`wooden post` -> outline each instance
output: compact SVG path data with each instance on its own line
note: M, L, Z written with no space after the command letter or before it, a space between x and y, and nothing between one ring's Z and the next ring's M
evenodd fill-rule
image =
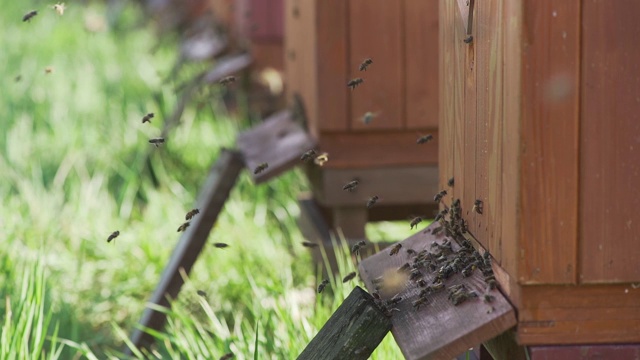
M165 307L170 307L170 299L175 299L178 295L184 281L180 274L181 268L188 274L205 244L210 232L228 197L231 190L235 184L240 171L244 165L240 153L224 149L221 153L217 163L213 166L205 183L200 192L200 196L197 202L200 214L193 219L190 226L183 234L173 253L171 258L163 273L159 284L149 302ZM135 347L146 347L153 341L153 337L141 328L150 328L158 331L164 326L165 314L151 309L146 308L140 321L140 328L135 329L131 337L131 341ZM130 355L132 351L128 348L124 351Z
M368 359L370 355L391 329L391 322L381 311L375 303L373 297L361 288L357 286L345 300L299 356L297 360L310 360L314 359L331 360L349 360Z

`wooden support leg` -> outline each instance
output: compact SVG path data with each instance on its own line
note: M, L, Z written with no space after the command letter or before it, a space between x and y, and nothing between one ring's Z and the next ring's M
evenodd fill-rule
M592 360L601 359L640 359L640 344L599 344L597 345L567 345L545 346L532 346L528 347L530 360L577 359Z
M202 189L197 204L201 213L193 219L190 227L184 232L171 257L163 273L159 284L149 302L165 307L170 307L170 299L175 299L178 295L184 281L180 274L180 269L188 274L205 244L211 230L228 197L231 190L235 184L240 171L244 165L240 153L233 151L223 150L218 161L212 169ZM159 330L164 326L165 314L151 309L146 308L140 321L140 328L135 329L131 337L131 341L136 348L145 347L151 344L154 338L142 329L149 328L155 330ZM131 356L131 349L127 348L124 352Z
M350 294L299 356L297 360L350 360L367 359L391 329L391 323L388 317L384 315L375 303L373 297L361 288L356 286Z
M350 243L359 241L366 238L365 229L368 214L365 206L345 206L341 207L337 207L333 209L333 223L334 229L339 230Z

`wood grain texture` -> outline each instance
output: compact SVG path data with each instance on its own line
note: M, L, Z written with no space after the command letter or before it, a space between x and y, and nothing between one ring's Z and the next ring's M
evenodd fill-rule
M438 43L439 39L438 28L438 1L410 0L404 0L404 19L403 23L404 45L404 78L405 88L404 105L406 109L406 128L413 129L436 128L438 124L439 110L439 68Z
M454 176L455 148L455 94L456 90L455 75L456 66L454 60L454 49L455 45L454 38L453 14L449 2L440 1L438 9L439 11L439 46L438 50L439 56L439 89L440 94L439 101L439 155L438 159L439 173L439 188L445 189L450 178L454 177L454 188L448 188L448 194L445 198L446 203L451 203L450 199L456 194L456 189L457 181Z
M349 24L349 58L348 62L349 66L347 77L343 79L342 88L347 89L346 84L350 79L359 77L364 79L364 83L353 90L348 89L349 97L351 103L350 116L352 129L394 129L398 130L404 127L403 120L405 116L404 87L404 41L402 24L404 12L402 11L403 1L372 0L350 0L348 4ZM368 111L379 113L373 122L366 124L359 120ZM373 63L366 72L359 71L359 66L365 58L372 58ZM330 12L338 12L333 7ZM331 74L335 76L340 74Z
M640 2L627 0L608 3L593 1L584 1L582 11L583 51L580 150L580 208L580 282L587 283L630 282L640 280L640 185L640 62L640 48L628 45L640 36L640 22L636 19L640 9Z
M380 310L375 303L373 297L360 288L356 286L299 356L297 360L350 360L367 359L389 331L391 327L391 322Z
M534 346L528 347L529 355L529 360L544 360L567 359L579 359L583 360L598 359L619 359L640 360L640 345L636 344L611 344L607 345L591 345L569 346Z
M524 1L524 49L522 55L522 112L521 197L522 201L520 229L519 282L526 284L569 284L577 282L578 176L578 141L580 46L580 3L543 0L532 2Z
M464 167L465 162L464 151L466 133L465 118L466 114L465 103L465 96L466 84L465 80L466 66L466 45L462 42L463 36L463 32L459 25L459 15L454 3L448 2L451 6L447 7L447 25L453 29L453 37L448 40L450 45L453 49L453 64L454 89L453 98L454 135L452 140L454 144L454 158L453 162L455 183L454 192L451 196L447 195L450 205L452 200L457 198L462 199L465 193L467 179L465 178ZM441 2L440 6L445 6Z
M407 283L406 287L398 293L404 299L396 306L399 311L394 313L391 319L393 325L392 332L406 359L450 359L477 344L490 339L513 327L516 323L515 312L506 299L497 291L492 292L496 299L489 305L478 299L468 301L458 306L453 306L447 298L447 291L430 294L430 302L418 310L413 309L412 302L417 299L419 289L414 283ZM399 255L389 256L390 249L386 249L362 261L359 266L360 274L367 288L373 291L374 286L372 280L382 275L389 270L393 272L409 260L406 251L400 251ZM429 231L440 224L434 223L428 227L417 232L412 236L401 242L403 249L412 249L419 252L424 249L429 249L433 241L440 242L444 240L442 233L434 237ZM462 278L457 275L446 281L447 287L464 282L466 286L480 294L484 292L484 284L481 273L477 271L470 278ZM423 278L429 283L435 274L426 273ZM396 294L388 294L385 298L390 298Z
M325 133L319 140L319 150L329 152L329 160L324 166L328 168L365 168L395 166L407 166L436 165L438 160L439 137L437 130L426 130L421 132L381 132L359 133ZM416 143L419 136L429 134L434 135L434 140L422 145Z
M149 302L165 307L171 308L170 299L176 299L185 280L180 274L181 270L188 274L203 248L216 221L243 166L241 154L235 151L223 150L217 162L212 168L199 193L196 208L200 209L200 214L191 221L191 226L183 233L164 270L159 283ZM143 327L159 330L163 328L166 318L165 314L146 307L139 324ZM155 338L136 327L130 338L133 345L137 347L145 347L151 344ZM131 354L130 348L126 351Z
M535 286L523 286L519 309L518 342L525 344L575 344L640 342L640 289L639 285L632 285Z
M483 200L483 214L478 216L472 232L476 239L491 252L495 259L500 263L502 256L501 246L502 236L501 230L502 222L502 163L503 149L502 145L503 115L503 56L502 0L488 0L477 3L474 11L476 14L474 42L477 54L477 96L476 157L476 198Z
M285 110L273 115L257 126L238 135L237 140L237 145L241 152L250 175L256 184L264 182L300 164L300 156L310 149L315 148L315 143L303 129L293 119L289 110ZM254 174L254 169L262 163L268 163L268 168L258 174Z

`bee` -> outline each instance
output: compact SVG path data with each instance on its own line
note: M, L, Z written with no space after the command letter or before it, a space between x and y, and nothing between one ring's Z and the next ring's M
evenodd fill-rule
M344 277L342 282L345 283L355 278L356 274L356 272L352 272L350 273Z
M419 297L417 300L413 301L413 303L412 304L415 310L419 310L420 307L424 305L428 302L428 299L425 297Z
M329 280L325 279L318 285L317 291L318 293L322 293L325 288L329 283Z
M359 181L357 180L355 180L351 181L343 186L343 190L348 190L346 191L352 192L355 190L359 183Z
M371 58L367 58L360 64L359 69L361 71L366 71L367 67L373 63L373 62Z
M45 74L49 74L53 72L53 68L49 66L46 66L44 70Z
M236 77L232 75L233 76L228 76L223 78L218 82L223 85L227 85L235 82L236 81Z
M435 235L442 231L443 227L441 226L434 228L431 232L432 235Z
M108 243L115 239L116 238L120 235L120 232L118 231L113 232L111 235L110 234L107 240Z
M462 41L465 42L463 43L469 44L473 41L473 37L474 36L470 35Z
M454 185L454 177L451 177L448 181L447 183L449 187L453 187Z
M407 249L406 251L408 256L417 256L417 252L415 250L411 249Z
M25 22L29 21L34 17L39 13L35 10L33 10L24 15L22 19L24 23Z
M437 204L438 203L442 200L443 197L447 195L447 191L446 190L442 190L434 196L434 200Z
M411 267L410 263L406 262L408 263L403 264L402 266L398 268L397 272L401 273L402 272L407 272Z
M188 221L179 226L179 229L178 227L177 232L182 232L186 231L186 229L190 226L190 222Z
M413 230L415 226L416 228L420 222L422 222L423 219L421 217L417 217L413 219L410 224L410 229Z
M363 247L366 246L366 241L362 240L353 245L352 249L352 253L354 254L358 254L359 250Z
M159 147L158 143L159 144L161 144L165 142L165 139L161 137L157 138L151 139L150 138L149 143L153 144L157 147Z
M378 196L374 195L374 196L370 198L367 202L367 208L370 208L375 205L379 198Z
M54 5L53 4L52 9L53 9L61 16L63 15L65 8L66 8L64 3L58 3Z
M494 295L486 294L483 296L484 302L490 303L494 301L495 299Z
M329 159L328 158L328 153L325 152L319 155L314 159L314 163L319 166L323 166Z
M403 299L399 294L395 294L391 299L387 300L386 304L390 306L397 305Z
M219 360L228 360L232 359L235 355L231 352L230 352L226 354L224 354L221 358L220 356Z
M302 161L308 162L308 161L313 159L316 155L316 151L312 149L310 149L303 154L300 159Z
M392 248L390 252L390 256L392 256L398 254L398 253L402 247L402 244L398 243Z
M202 290L197 290L197 295L201 296L206 298L207 296L206 292Z
M195 215L199 214L199 209L195 208L194 208L186 214L185 219L186 220L191 220Z
M478 200L475 200L473 208L472 206L472 211L474 211L482 215L483 213L483 203L481 200L477 199Z
M424 136L423 136L417 139L416 143L419 144L424 144L432 140L433 140L433 135L429 134Z
M302 245L305 247L312 248L314 248L318 246L318 244L311 242L305 241L303 243L302 241Z
M464 268L461 273L463 277L467 277L471 276L476 267L477 266L473 263Z
M151 118L155 117L154 116L154 113L149 113L145 115L142 119L142 123L144 124L145 122L149 122L150 124Z
M217 248L225 248L229 247L229 245L225 243L214 243L213 246Z
M20 82L22 78L22 77L21 75L17 75L14 79L15 82Z
M415 281L419 280L422 276L422 273L418 270L413 270L410 274L409 278L411 281Z
M265 162L258 165L254 170L254 174L258 174L262 172L263 171L268 168L268 163Z
M366 112L361 119L364 124L367 125L372 122L374 118L378 115L378 113Z
M364 82L365 81L361 78L357 78L350 80L347 84L347 86L351 88L352 90L356 88L356 87Z
M497 287L497 280L496 282L495 278L491 278L484 281L487 283L489 290L495 290Z

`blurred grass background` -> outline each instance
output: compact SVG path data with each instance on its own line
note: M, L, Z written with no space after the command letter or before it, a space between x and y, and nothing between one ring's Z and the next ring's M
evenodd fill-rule
M177 45L169 39L151 53L158 39L138 8L128 2L117 12L110 11L102 2L71 2L61 17L45 1L5 2L0 17L0 200L0 323L2 327L1 359L29 359L122 358L120 351L142 312L179 237L176 230L194 203L200 187L222 147L233 147L236 134L251 125L247 115L231 119L221 102L218 88L203 89L185 111L181 124L168 135L166 145L155 149L146 140L160 134L162 123L177 101L174 91L176 84L209 64L190 64L175 84L162 84L177 58ZM328 293L316 298L317 275L295 223L299 210L294 196L308 187L305 178L296 169L264 185L255 187L246 174L242 174L208 241L229 243L231 248L221 250L207 245L169 315L166 332L155 334L158 339L153 355L158 358L211 359L233 350L237 358L295 359L355 285L334 280ZM409 227L383 224L370 230L372 238L384 238L393 232L396 240L409 236ZM374 353L372 359L394 359L402 356L390 335ZM22 15L36 8L40 13L29 22L22 22ZM149 111L157 114L150 124L141 124L141 117ZM114 243L106 243L107 236L117 229L121 234ZM341 274L354 270L354 265L344 258ZM207 292L206 299L196 294L197 289Z

